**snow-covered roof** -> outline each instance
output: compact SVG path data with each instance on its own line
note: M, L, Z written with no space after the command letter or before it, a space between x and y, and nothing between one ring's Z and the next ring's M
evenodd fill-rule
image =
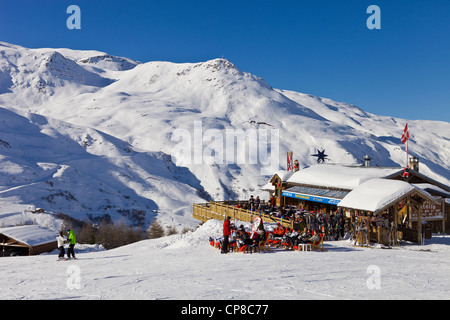
M275 189L276 188L272 185L273 184L269 182L266 184L262 187L261 186L261 190L266 191L274 191Z
M316 186L352 190L368 180L376 178L384 178L400 171L400 168L390 168L376 167L356 166L336 165L330 164L318 164L299 171L294 174L286 181L290 183Z
M440 194L446 198L450 198L450 193L435 185L427 183L419 183L414 185L424 190L431 190L436 192L436 193Z
M348 208L372 212L376 213L383 210L394 203L395 201L415 192L419 193L423 197L430 201L434 201L433 197L427 192L409 183L399 180L392 180L376 178L365 182L348 194L337 206Z
M275 189L276 188L272 185L272 181L275 176L277 176L283 181L281 182L285 182L292 176L293 172L292 171L282 170L277 170L270 179L267 184L264 185L261 189L261 190L268 191L274 191Z
M55 232L37 225L25 225L27 226L22 226L3 228L0 229L0 234L2 234L17 241L32 247L53 242L55 242L57 235Z
M282 170L277 170L279 171L275 172L274 176L276 175L284 182L288 180L293 174L293 172L292 171Z

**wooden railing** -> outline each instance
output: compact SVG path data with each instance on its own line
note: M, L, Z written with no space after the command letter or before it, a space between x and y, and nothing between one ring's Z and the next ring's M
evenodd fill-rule
M220 202L212 202L200 204L193 204L193 217L198 220L205 222L211 219L224 220L226 216L230 216L234 220L238 220L248 222L253 222L253 218L259 214L264 222L272 223L279 222L284 226L288 228L293 228L293 223L291 220L283 219L266 214L255 212L241 208L235 207L239 204L243 204L247 201L222 201Z

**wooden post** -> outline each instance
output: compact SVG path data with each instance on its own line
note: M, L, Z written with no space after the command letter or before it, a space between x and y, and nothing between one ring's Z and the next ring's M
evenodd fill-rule
M411 230L412 228L412 215L411 204L410 200L408 200L408 204L406 209L406 213L408 218L408 226Z
M422 244L422 216L423 206L423 202L417 205L418 213L418 225L417 230L418 228L418 233L417 238L418 236L417 242L418 240L418 244Z
M379 244L382 244L382 227L377 225L377 239Z
M285 203L285 198L282 194L282 191L283 183L281 183L280 190L279 189L280 203L280 207L283 207L284 209Z
M447 218L446 211L446 205L445 198L442 198L442 211L441 211L444 218L442 221L442 233L446 233L445 227Z
M357 211L353 209L351 211L351 227L354 234L356 233L357 226L355 226L356 217Z
M395 247L398 243L398 208L394 208L393 225L393 244Z

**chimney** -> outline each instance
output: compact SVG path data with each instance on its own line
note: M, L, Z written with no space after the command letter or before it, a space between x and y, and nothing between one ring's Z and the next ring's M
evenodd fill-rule
M411 157L410 158L409 165L411 169L417 172L419 172L419 158L418 158L414 156L413 156Z
M367 156L364 156L364 166L369 167L370 167L370 161L372 160L369 155L365 155Z

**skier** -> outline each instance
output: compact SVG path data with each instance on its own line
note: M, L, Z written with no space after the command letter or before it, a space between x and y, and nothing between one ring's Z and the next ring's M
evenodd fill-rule
M224 238L222 247L221 252L222 254L226 253L224 254L228 253L229 236L231 235L231 231L230 222L231 218L229 215L225 220L223 226L223 238Z
M69 230L67 231L69 235L68 238L69 243L69 247L67 251L68 260L69 259L72 254L72 258L75 259L76 259L74 252L74 247L76 243L76 239L75 234L73 230Z
M65 251L64 247L64 243L66 242L65 238L63 237L63 233L61 230L57 238L57 246L59 250L58 260L64 260Z

